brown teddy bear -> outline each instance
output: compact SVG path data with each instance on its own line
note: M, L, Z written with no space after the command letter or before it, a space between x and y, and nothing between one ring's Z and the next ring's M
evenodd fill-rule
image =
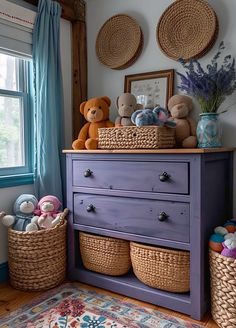
M113 127L114 125L109 119L109 107L111 104L111 100L106 96L98 98L93 98L80 104L80 111L88 122L83 126L79 133L78 137L72 144L72 148L76 150L83 149L97 149L98 145L98 128Z
M115 127L130 126L134 125L131 120L131 116L134 112L135 110L143 108L141 104L137 104L136 98L133 94L129 93L122 93L117 99L117 106L119 117L118 115L115 121Z
M168 104L168 108L173 118L176 123L176 146L186 148L195 148L197 144L196 131L196 124L193 119L189 117L189 113L193 108L193 103L191 98L187 96L183 95L174 95L169 99Z

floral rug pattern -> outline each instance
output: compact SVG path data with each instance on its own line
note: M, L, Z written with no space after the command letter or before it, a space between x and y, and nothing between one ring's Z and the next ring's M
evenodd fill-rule
M57 288L49 291L41 297L37 299L30 304L8 315L0 320L0 328L92 328L185 328L202 328L202 326L190 323L182 320L148 308L142 308L130 303L126 303L115 298L92 291L86 290L75 284L65 284Z

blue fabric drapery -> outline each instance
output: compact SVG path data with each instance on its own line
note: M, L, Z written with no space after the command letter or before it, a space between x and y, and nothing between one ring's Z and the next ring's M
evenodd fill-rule
M38 8L38 12L33 32L33 56L35 100L35 194L40 198L49 194L57 196L62 201L62 184L61 163L60 159L61 155L63 135L62 119L63 113L63 96L60 53L60 22L61 8L59 4L50 0L39 0Z

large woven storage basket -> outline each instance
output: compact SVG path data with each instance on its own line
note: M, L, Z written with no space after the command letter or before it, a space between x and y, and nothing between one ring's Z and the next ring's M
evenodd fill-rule
M58 225L51 229L27 232L16 231L9 228L8 231L8 247L9 269L10 281L12 286L18 289L25 290L46 290L54 287L61 283L65 279L66 269L66 229L67 223L65 219L68 210L66 209L61 217L61 221Z
M210 250L210 267L211 289L211 311L213 319L219 327L228 328L236 328L236 260L232 258L225 257L215 252Z
M131 258L134 273L138 279L148 286L171 292L188 292L190 288L190 257L189 252L169 249L162 248L130 242Z
M109 128L98 128L99 143L98 147L102 149L137 149L160 148L173 148L175 145L175 129L171 128L155 126L135 127L137 126L127 126L129 127Z
M131 266L129 242L124 240L101 236L93 235L87 233L79 232L80 247L80 251L83 264L86 269L100 273L108 275L117 276L125 274L130 270Z

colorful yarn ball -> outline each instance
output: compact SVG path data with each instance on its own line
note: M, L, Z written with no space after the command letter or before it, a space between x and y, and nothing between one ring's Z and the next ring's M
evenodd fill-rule
M224 242L224 237L220 234L216 234L216 233L212 235L211 236L209 241L209 245L210 249L216 252L221 253L223 249L223 247L222 243Z
M234 233L236 230L236 222L231 221L227 221L224 225L224 226L227 230L229 233Z

